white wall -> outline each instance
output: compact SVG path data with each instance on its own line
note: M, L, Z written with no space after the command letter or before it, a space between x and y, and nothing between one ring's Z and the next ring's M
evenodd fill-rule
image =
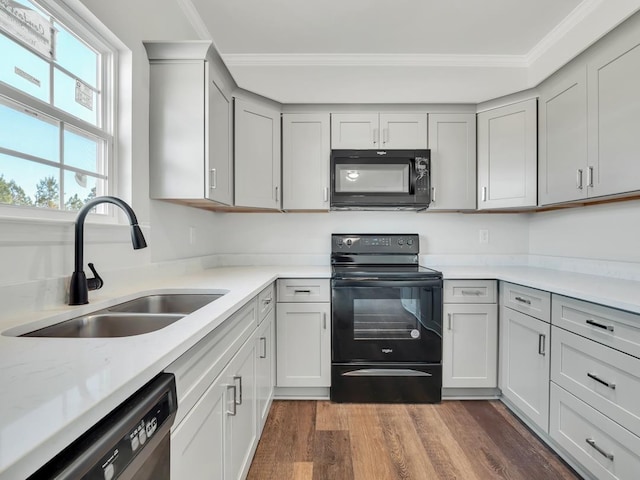
M409 212L331 212L327 213L301 213L275 214L267 213L245 214L223 213L216 214L215 224L217 232L216 254L268 254L325 255L328 261L331 233L419 233L422 254L446 255L451 254L508 255L526 254L528 250L528 215L498 214L421 213ZM479 244L479 229L489 229L489 244Z
M640 200L626 202L598 205L532 214L529 224L529 253L533 255L542 255L628 262L640 262Z

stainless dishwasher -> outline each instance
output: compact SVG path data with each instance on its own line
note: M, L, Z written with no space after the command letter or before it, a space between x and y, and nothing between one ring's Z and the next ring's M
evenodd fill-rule
M75 480L79 479L94 480L168 480L170 476L170 429L176 415L177 403L175 380L173 374L162 373L148 383L30 477L28 480Z

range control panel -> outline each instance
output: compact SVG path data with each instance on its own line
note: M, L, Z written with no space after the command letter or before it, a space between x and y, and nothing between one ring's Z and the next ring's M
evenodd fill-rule
M415 234L332 234L332 253L364 253L369 254L373 253L396 254L419 254L419 235Z

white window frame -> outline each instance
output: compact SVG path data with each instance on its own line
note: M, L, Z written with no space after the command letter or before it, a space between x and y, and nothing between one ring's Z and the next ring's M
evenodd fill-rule
M106 163L107 195L118 195L117 182L118 177L116 139L117 128L115 110L118 98L117 91L117 79L118 51L115 45L106 39L97 29L62 2L53 0L30 0L49 13L70 32L76 35L100 53L101 59L99 67L100 82L99 109L100 115L97 127L55 107L51 104L35 98L15 88L0 82L0 95L29 111L37 112L77 129L83 130L104 140L105 144L104 159ZM16 205L0 204L0 218L19 218L48 221L74 221L78 212L59 209L51 209ZM101 205L100 215L89 215L88 220L98 223L119 223L114 210L106 205ZM13 37L8 36L11 40L16 41L47 61L51 61Z

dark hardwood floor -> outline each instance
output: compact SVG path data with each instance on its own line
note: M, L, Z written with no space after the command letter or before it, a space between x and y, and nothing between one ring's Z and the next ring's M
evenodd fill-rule
M327 401L274 401L248 475L248 480L438 480L442 479L479 480L498 479L521 480L547 480L580 478L525 427L498 401L448 401L435 405L334 404Z

